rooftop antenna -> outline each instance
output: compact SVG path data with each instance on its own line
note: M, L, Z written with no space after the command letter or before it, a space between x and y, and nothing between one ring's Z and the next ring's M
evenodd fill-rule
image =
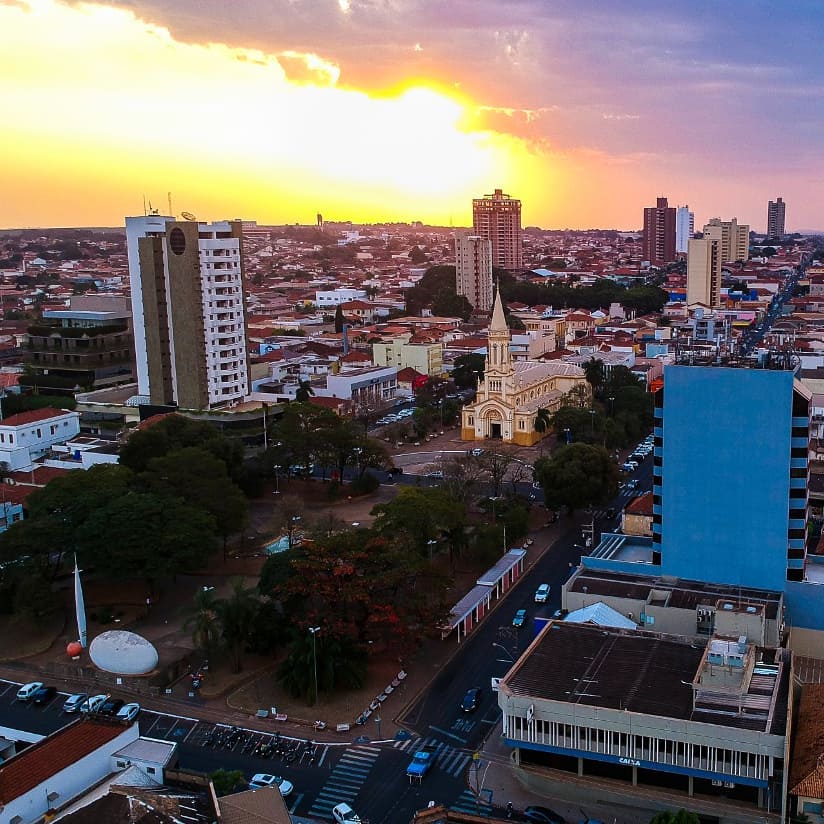
M143 197L143 211L145 217L147 215L147 211L146 196L144 192Z
M167 196L169 213L168 211L169 216L174 217L175 217L174 213L172 209L172 193L168 191Z

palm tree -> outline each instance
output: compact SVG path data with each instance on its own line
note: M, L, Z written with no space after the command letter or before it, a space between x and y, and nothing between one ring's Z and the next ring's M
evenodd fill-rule
M243 652L251 636L255 620L260 604L254 588L245 588L243 579L237 578L232 583L232 591L229 598L220 600L215 603L222 630L222 638L231 654L233 672L237 673L242 670L242 662Z
M213 588L204 588L198 590L194 598L194 606L189 610L190 614L183 623L184 630L191 631L193 640L196 646L207 657L215 650L220 639L220 623L218 613L218 607Z
M549 412L546 408L541 407L537 410L534 422L534 431L542 435L544 435L551 426L551 416ZM540 454L543 454L543 437L541 439Z
M593 357L583 365L587 382L592 386L593 393L597 395L605 380L605 370L603 361L597 358Z
M299 402L307 402L311 396L314 396L314 391L311 386L309 381L299 380L299 385L295 395L295 400Z

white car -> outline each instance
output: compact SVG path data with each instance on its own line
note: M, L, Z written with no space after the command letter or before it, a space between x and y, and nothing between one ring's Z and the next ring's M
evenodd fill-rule
M334 807L332 810L332 814L334 819L337 824L361 824L361 818L347 803L343 802Z
M69 696L63 704L63 711L67 713L77 713L83 703L89 696L85 693L77 693Z
M123 721L130 722L136 718L140 711L140 705L137 703L127 703L120 708L116 715L116 718Z
M538 588L535 594L534 599L536 603L546 603L548 599L550 592L550 585L543 582Z
M18 701L26 702L30 701L36 692L43 686L43 682L36 681L38 682L32 682L22 685L19 689L16 696Z
M270 774L255 774L249 783L250 788L254 789L258 789L271 786L278 786L282 797L286 797L292 792L294 788L292 783L283 777Z
M98 694L89 697L80 705L79 712L84 714L97 712L106 701L108 696L104 694Z

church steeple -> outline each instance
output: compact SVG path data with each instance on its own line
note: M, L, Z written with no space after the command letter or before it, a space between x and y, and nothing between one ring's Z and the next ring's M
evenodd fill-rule
M509 330L506 322L499 290L496 290L493 312L489 328L490 335L494 332L505 332L509 335Z
M487 370L503 373L510 373L512 369L511 354L510 355L511 334L505 318L500 292L497 290L492 316L488 330L487 363Z

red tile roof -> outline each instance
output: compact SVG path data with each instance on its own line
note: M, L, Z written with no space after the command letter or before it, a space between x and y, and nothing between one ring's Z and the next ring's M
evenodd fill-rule
M62 416L71 412L71 410L63 410L52 408L44 408L42 409L30 410L10 416L0 421L0 425L7 426L22 426Z
M30 791L50 778L121 735L127 728L116 722L105 722L95 719L81 719L59 730L0 765L0 803L6 804Z
M59 477L77 470L37 465L33 470L25 471L17 471L10 473L10 478L20 485L39 486L44 486L55 477Z
M414 381L416 379L424 375L411 367L407 367L398 371L397 376L397 381L405 383Z
M628 514L647 516L652 516L653 512L653 493L649 492L634 498L624 510Z

